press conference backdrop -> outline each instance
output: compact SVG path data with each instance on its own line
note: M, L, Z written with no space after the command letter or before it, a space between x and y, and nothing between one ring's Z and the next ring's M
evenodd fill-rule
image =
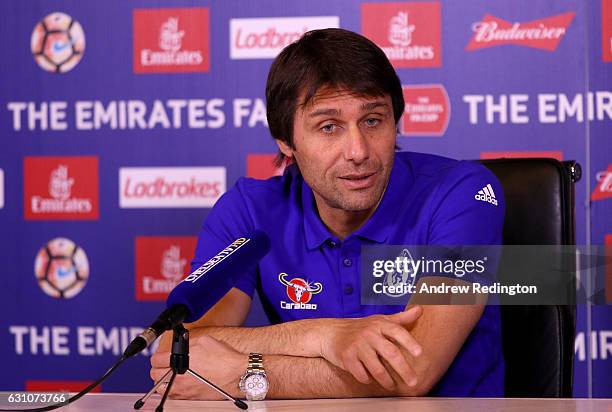
M264 178L281 172L270 164L276 149L266 126L264 88L267 72L275 54L308 30L325 27L341 27L364 34L384 49L401 78L407 103L398 144L404 149L470 159L507 156L541 156L576 160L583 165L583 178L577 185L577 243L612 244L612 159L610 137L612 117L612 0L566 0L363 2L351 0L263 1L114 0L85 2L73 0L35 1L7 0L0 2L1 73L0 80L0 301L3 307L0 322L0 390L78 388L102 373L136 333L160 311L168 291L187 273L200 224L219 197L241 176ZM575 396L612 397L612 307L580 307L576 341ZM144 391L149 385L147 356L139 356L104 384L102 391ZM248 319L251 325L267 322L257 305Z

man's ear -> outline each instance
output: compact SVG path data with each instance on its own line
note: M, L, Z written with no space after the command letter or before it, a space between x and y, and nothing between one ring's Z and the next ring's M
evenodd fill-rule
M292 159L294 150L284 141L277 139L275 139L280 151L287 157Z

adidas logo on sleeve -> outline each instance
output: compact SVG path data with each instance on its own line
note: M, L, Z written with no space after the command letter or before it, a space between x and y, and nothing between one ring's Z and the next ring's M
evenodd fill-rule
M492 204L496 206L498 205L498 202L495 196L495 194L491 185L487 183L487 185L480 190L479 190L475 196L475 199L481 201L487 202Z

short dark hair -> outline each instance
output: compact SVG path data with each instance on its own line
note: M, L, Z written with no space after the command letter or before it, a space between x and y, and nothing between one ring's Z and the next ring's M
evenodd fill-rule
M320 88L325 87L344 89L366 96L377 96L390 95L392 103L395 122L397 124L404 110L404 101L401 83L395 71L383 51L370 40L356 33L344 29L330 28L310 31L306 33L297 41L286 47L273 62L267 78L266 93L267 121L273 138L285 142L289 147L294 148L293 133L294 116L298 106L298 98L304 93L303 104L307 104L316 94ZM276 163L281 164L285 157L280 153Z

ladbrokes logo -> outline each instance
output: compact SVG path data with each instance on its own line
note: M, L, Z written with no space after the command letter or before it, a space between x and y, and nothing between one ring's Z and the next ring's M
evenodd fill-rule
M201 72L208 72L210 67L209 50L209 8L179 8L177 9L136 9L133 14L134 58L134 72L139 73Z
M305 33L310 30L326 28L339 28L339 16L319 16L315 17L295 17L273 18L256 18L230 19L230 59L250 59L273 58L277 56L284 47L296 41Z
M166 168L121 168L119 172L120 178L120 192L119 196L121 208L176 208L211 207L226 190L226 169L222 167L171 167Z
M189 263L196 246L197 237L137 237L135 241L136 277L136 300L166 300L168 293L189 273Z
M602 0L602 8L601 6L602 14L602 58L604 62L612 62L612 0Z
M469 43L465 49L469 51L484 48L510 44L546 50L549 51L554 51L565 34L575 15L574 11L542 19L524 23L514 22L512 23L488 14L483 17L482 21L476 22L471 26L474 33Z
M376 43L385 53L393 65L398 68L417 67L441 67L441 47L440 4L436 2L423 2L421 3L382 3L378 4L368 3L362 5L362 33Z
M443 135L447 128L450 116L450 105L448 95L443 85L412 85L410 86L403 86L403 91L405 102L405 108L401 124L401 134L410 136L415 135L420 136L424 135L439 136Z
M612 198L612 164L608 166L608 170L601 171L596 174L597 183L593 192L591 196L591 201L597 201L609 198Z
M74 220L89 220L98 219L98 157L25 157L24 162L24 208L26 220L53 220L57 219Z

